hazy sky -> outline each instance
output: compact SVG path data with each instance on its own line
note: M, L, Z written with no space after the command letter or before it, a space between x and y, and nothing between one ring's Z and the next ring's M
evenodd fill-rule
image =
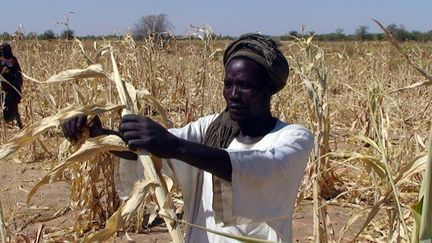
M168 20L175 26L175 34L183 34L189 24L211 26L214 32L218 34L237 36L243 33L257 31L265 34L276 35L285 34L292 30L300 30L302 25L306 26L306 31L314 31L318 33L327 33L334 32L336 28L343 28L347 34L353 33L358 26L363 25L369 26L369 32L379 32L378 28L371 18L375 18L386 26L393 23L404 25L407 30L431 31L432 27L431 15L432 9L432 0L418 0L414 1L400 0L315 0L292 1L286 0L175 0L106 0L102 1L88 0L0 0L0 32L14 32L21 23L26 33L32 32L41 33L48 29L53 29L57 34L66 28L56 22L65 21L66 17L65 13L72 11L69 15L70 26L77 35L125 33L141 16L164 13L168 15Z

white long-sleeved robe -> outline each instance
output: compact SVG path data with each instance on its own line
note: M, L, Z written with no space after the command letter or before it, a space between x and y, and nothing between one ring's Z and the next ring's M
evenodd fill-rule
M234 139L227 149L231 160L232 168L232 183L214 177L209 173L174 159L164 160L163 172L174 179L181 189L184 200L185 221L218 231L274 241L292 242L292 216L297 193L310 152L313 146L313 136L308 130L299 125L289 125L278 120L276 125L272 131L255 144L243 144ZM181 128L170 129L171 133L186 140L199 143L203 140L206 131L210 124L217 116L217 114L204 117ZM215 242L237 242L230 239L195 228L187 227L186 242L196 243ZM138 168L133 171L139 174L143 170ZM115 186L121 188L126 186L120 184Z

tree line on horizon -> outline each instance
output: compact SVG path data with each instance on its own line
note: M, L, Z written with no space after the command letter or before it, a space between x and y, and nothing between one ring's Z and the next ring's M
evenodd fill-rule
M314 35L315 40L324 41L380 41L385 39L385 33L371 33L368 31L369 27L364 25L360 25L355 31L354 34L344 34L344 29L337 28L335 32L331 33L321 34L317 34L313 32L307 33L307 36ZM392 34L395 39L399 41L422 41L420 42L432 41L432 30L427 32L415 31L409 31L402 25L391 24L386 27L388 32ZM288 35L284 35L280 37L283 40L289 40L295 38L302 37L302 34L295 31L291 31Z
M360 25L353 34L345 34L343 29L338 28L332 33L319 34L312 31L306 32L290 31L286 34L273 37L283 41L299 38L313 36L315 40L322 41L379 41L385 39L385 33L370 33L368 25ZM132 33L135 39L140 40L150 36L156 38L166 39L179 37L184 39L184 36L173 36L173 25L169 22L166 14L160 14L158 15L149 15L141 17L133 26ZM53 30L49 29L40 34L32 32L24 35L18 31L12 34L4 31L0 36L0 40L10 40L15 38L48 40L63 39L72 39L76 37L80 39L108 39L121 37L121 35L94 35L76 36L74 30L68 28L57 35ZM423 42L432 41L432 30L426 32L416 31L408 31L403 25L391 24L385 28L399 41L419 41ZM237 36L223 36L212 33L212 39L233 39ZM190 38L198 37L191 34Z

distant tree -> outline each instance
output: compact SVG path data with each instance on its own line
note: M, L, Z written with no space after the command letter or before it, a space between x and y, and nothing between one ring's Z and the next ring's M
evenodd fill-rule
M7 32L3 32L1 35L1 39L4 40L10 40L11 39L11 35Z
M424 34L424 40L427 41L432 41L432 30L427 32Z
M385 34L383 33L377 33L373 35L373 39L377 41L381 41L385 40Z
M66 29L68 30L65 30L61 33L60 38L65 39L69 39L67 40L73 39L75 35L74 36L74 31L70 29Z
M156 38L168 36L174 26L169 22L166 14L160 14L158 15L149 15L142 17L136 22L133 30L133 34L136 39L141 39L150 36L156 37Z
M386 27L387 31L388 31L393 34L397 32L398 30L398 26L395 24L391 24Z
M85 39L92 40L101 39L107 36L99 36L91 35L87 35L85 36L80 36L80 39Z
M342 28L337 28L336 27L335 34L343 36L344 34L345 36L344 32L344 29Z
M413 39L413 36L407 31L403 25L396 26L398 25L394 24L391 24L386 27L387 31L389 31L393 36L396 40L400 41L404 41L408 40Z
M30 32L26 35L26 39L37 38L38 36L36 32Z
M344 29L340 28L336 28L335 32L330 34L330 36L334 38L334 40L339 41L345 39Z
M416 41L426 41L426 39L427 33L423 33L419 31L411 31L413 32L409 33L410 35L410 39Z
M363 25L359 26L355 31L355 37L356 35L357 39L362 40L367 40L369 36L368 30L369 28L370 27Z
M54 34L53 30L49 29L45 31L44 30L44 34L43 32L39 37L41 39L48 40L55 39L56 37L55 32Z
M300 33L299 35L298 31L292 30L294 31L290 31L288 34L291 36L296 37L300 37Z

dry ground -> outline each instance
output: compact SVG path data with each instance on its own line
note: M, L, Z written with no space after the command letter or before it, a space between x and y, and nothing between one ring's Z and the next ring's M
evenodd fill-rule
M0 198L9 233L16 234L22 234L31 238L35 237L38 229L43 222L44 226L44 232L54 232L61 228L65 228L69 227L73 224L74 212L68 209L69 193L69 185L61 182L54 183L43 186L40 190L33 198L30 203L26 204L28 191L38 182L40 178L46 174L50 167L49 165L41 163L28 163L21 161L10 161L2 164L2 168L0 171L0 184L3 185L0 190ZM313 233L312 208L312 201L305 200L297 209L294 218L293 230L294 234L294 238L296 242L304 242L311 238ZM136 234L132 233L128 235L138 242L170 242L170 237L164 228L156 227L145 233ZM346 223L347 217L352 213L352 209L335 206L330 206L329 210L336 232ZM127 242L125 235L117 237L117 242ZM353 235L351 231L347 239ZM56 213L59 217L53 217Z

